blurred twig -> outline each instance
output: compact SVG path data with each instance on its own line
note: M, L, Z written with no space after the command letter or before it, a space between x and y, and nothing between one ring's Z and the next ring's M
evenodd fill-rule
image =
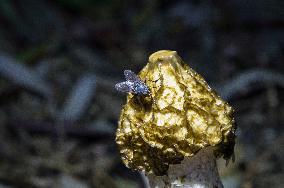
M95 93L96 85L96 78L94 74L86 74L80 78L74 86L72 90L70 95L66 101L62 110L58 115L58 119L61 121L66 122L74 122L80 119L90 104L91 101Z
M282 74L276 71L261 69L252 69L254 70L249 70L241 73L235 77L228 81L222 86L218 86L214 88L218 91L222 98L227 99L225 100L230 100L238 94L244 91L248 92L253 90L257 88L261 88L270 85L280 86L280 87L284 88L284 74Z
M8 80L12 81L15 84L25 89L27 89L37 93L45 97L47 97L51 95L52 94L52 90L50 85L37 74L37 72L31 69L23 64L17 63L16 60L8 56L1 54L0 55L0 75Z
M31 121L24 121L18 122L12 121L14 122L9 122L7 126L13 130L16 130L21 129L33 134L54 135L54 136L58 135L58 130L54 123L43 122ZM106 132L102 132L84 127L80 127L65 123L62 126L66 127L65 132L66 137L77 138L84 140L109 140L110 137L113 137L113 133Z

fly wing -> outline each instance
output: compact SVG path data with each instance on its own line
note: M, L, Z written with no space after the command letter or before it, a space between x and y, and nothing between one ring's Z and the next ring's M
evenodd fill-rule
M127 85L127 82L119 82L121 83L117 83L115 86L115 89L121 92L130 92L131 91L131 87L128 83Z
M124 72L125 78L127 81L136 82L136 81L140 81L139 77L133 72L130 70L125 70Z

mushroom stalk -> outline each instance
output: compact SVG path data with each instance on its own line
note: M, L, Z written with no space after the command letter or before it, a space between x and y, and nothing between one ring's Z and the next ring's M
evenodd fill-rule
M224 188L221 182L216 164L216 159L213 152L213 150L210 146L209 148L205 148L200 151L195 155L191 157L185 157L181 164L171 165L168 170L168 174L163 176L157 176L153 174L146 176L148 178L150 187L153 188Z

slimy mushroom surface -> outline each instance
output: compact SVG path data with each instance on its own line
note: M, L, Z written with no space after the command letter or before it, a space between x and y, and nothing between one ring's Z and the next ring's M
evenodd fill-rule
M155 53L150 56L147 64L138 75L146 84L150 91L149 95L142 96L131 93L128 94L126 103L122 109L119 121L119 125L116 135L116 139L124 164L131 169L145 172L147 174L153 174L159 176L166 175L170 164L179 164L186 157L191 157L203 148L211 146L214 148L214 155L217 157L223 156L226 161L230 159L234 152L235 126L232 114L234 110L211 89L203 78L186 64L182 60L175 51L162 50Z

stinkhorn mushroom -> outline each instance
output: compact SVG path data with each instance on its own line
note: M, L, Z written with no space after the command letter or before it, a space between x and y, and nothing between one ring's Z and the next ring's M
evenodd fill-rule
M149 180L151 187L205 187L219 188L223 186L220 180L216 164L216 158L221 157L228 161L232 158L234 152L235 136L235 129L236 129L232 115L233 109L213 91L202 77L182 61L175 51L162 50L152 54L149 58L149 62L141 71L137 76L129 70L125 72L127 81L116 85L117 90L128 92L127 101L122 110L116 135L116 141L122 156L122 160L127 167L144 173Z

